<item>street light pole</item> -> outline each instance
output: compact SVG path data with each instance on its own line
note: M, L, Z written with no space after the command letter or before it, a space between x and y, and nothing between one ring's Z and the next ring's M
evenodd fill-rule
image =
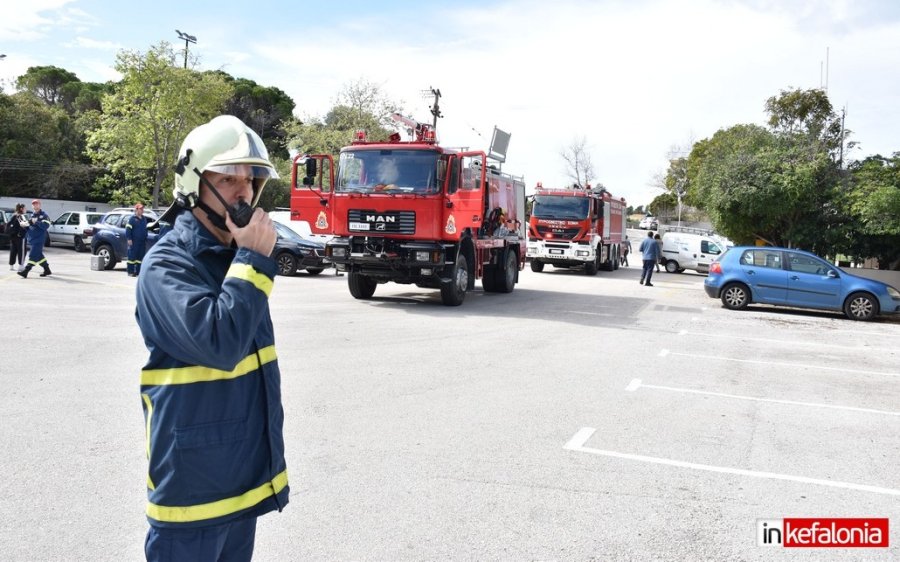
M188 49L189 43L197 44L197 37L193 36L176 29L176 33L178 34L179 38L185 41L184 66L185 70L187 67L188 53Z

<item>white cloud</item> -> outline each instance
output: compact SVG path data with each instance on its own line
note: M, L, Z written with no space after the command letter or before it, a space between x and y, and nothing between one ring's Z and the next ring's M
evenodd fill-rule
M32 41L45 37L56 27L73 23L77 19L82 22L85 18L80 10L64 10L65 6L75 0L30 0L26 2L5 2L0 23L0 40L21 41Z
M123 48L121 44L109 41L101 41L88 38L87 37L77 36L72 42L62 43L62 46L68 48L80 48L100 50L115 51L119 50Z

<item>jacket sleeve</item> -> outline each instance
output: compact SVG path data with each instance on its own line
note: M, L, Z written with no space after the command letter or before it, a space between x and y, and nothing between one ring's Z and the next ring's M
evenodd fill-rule
M212 275L196 262L167 249L158 248L150 268L143 269L138 281L136 317L148 347L154 346L181 362L224 370L231 370L248 355L259 325L268 317L268 301L277 268L272 258L244 248L239 248L220 286Z
M125 229L125 236L126 240L133 240L134 217L132 216L127 222Z

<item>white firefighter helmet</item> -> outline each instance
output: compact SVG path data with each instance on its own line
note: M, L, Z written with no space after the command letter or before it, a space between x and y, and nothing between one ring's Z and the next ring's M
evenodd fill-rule
M224 173L234 173L239 165L249 165L252 171L254 192L252 206L256 206L266 181L270 178L278 179L278 175L273 164L269 161L267 149L258 134L236 117L229 115L221 115L204 124L197 127L189 133L182 144L176 165L174 195L176 203L183 207L192 208L199 198L200 175L205 171Z

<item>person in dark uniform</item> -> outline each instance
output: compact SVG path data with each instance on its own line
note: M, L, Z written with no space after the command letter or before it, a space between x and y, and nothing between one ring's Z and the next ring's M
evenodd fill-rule
M43 249L47 236L47 232L51 223L49 215L41 209L41 203L39 199L32 200L33 212L27 232L27 239L30 249L27 263L24 269L17 274L26 279L28 274L33 267L40 265L44 269L40 276L43 277L51 275L51 271L48 263L43 253Z
M128 247L127 252L127 271L129 276L136 277L140 272L141 265L145 252L147 236L147 219L143 215L144 206L140 203L135 204L135 213L129 218L125 233Z
M147 561L246 562L252 558L258 516L283 509L290 499L284 447L280 375L269 302L277 267L271 255L277 235L269 215L256 206L266 181L278 176L259 135L234 116L220 116L190 132L182 144L176 166L174 204L158 221L173 226L147 253L137 283L135 316L150 356L141 373L140 389L147 435L146 452L148 458L146 515L150 525L144 547Z
M28 222L24 214L25 205L20 203L15 206L15 213L6 225L6 231L9 235L10 243L10 251L9 260L10 270L16 271L20 271L24 268L25 250L25 237L28 226Z

